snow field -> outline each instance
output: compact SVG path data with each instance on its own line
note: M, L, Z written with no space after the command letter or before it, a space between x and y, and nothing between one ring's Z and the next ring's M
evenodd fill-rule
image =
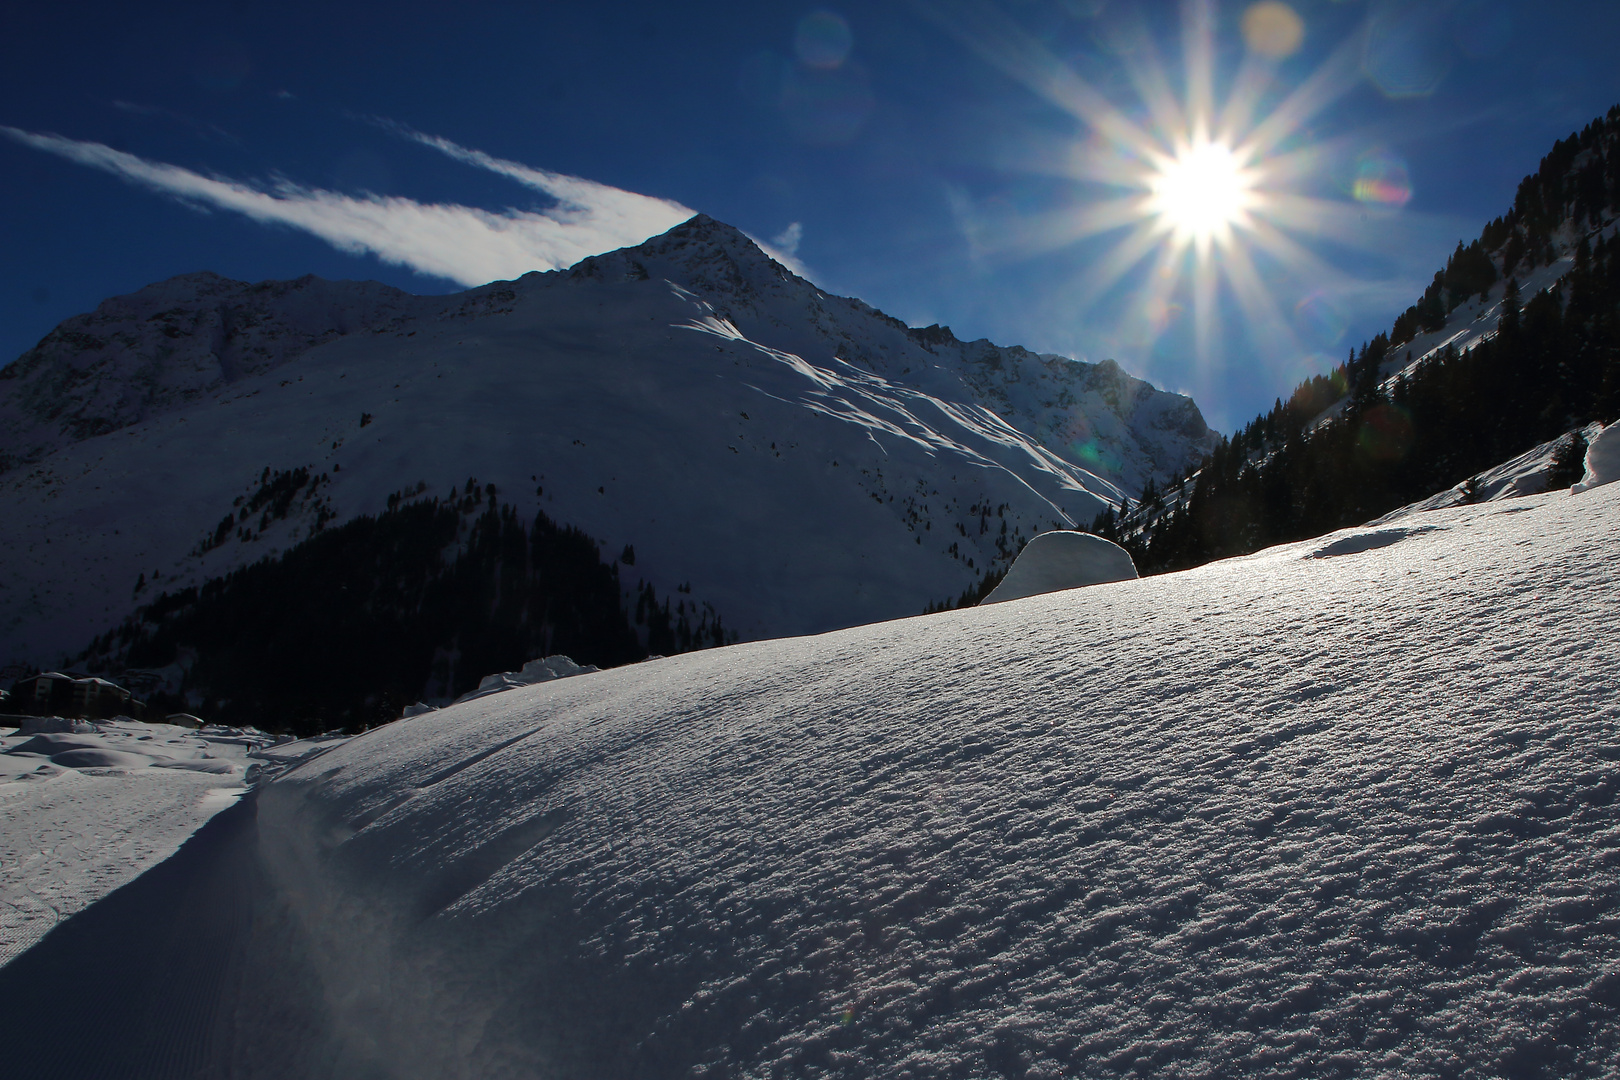
M800 638L747 644L525 687L390 725L344 744L260 790L259 824L267 874L283 898L296 954L276 992L325 1003L299 1030L238 1034L294 1048L255 1075L1013 1077L1104 1076L1599 1076L1620 1068L1620 807L1620 647L1612 633L1620 503L1612 487L1443 510L1169 575Z
M249 758L274 741L266 735L219 728L192 730L170 725L119 720L82 725L84 732L29 735L0 728L0 967L38 942L61 921L91 905L169 857L213 815L231 805L246 791L249 771L259 764ZM276 745L273 769L297 760L319 743L308 741Z

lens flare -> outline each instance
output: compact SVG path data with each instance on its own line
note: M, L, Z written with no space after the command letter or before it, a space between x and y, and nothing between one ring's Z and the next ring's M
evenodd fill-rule
M1318 291L1305 296L1295 305L1295 322L1299 325L1310 342L1321 347L1337 346L1348 332L1348 319L1341 304L1325 293Z
M825 10L813 12L801 19L796 28L794 42L795 53L805 66L815 69L830 69L840 67L848 57L853 47L853 35L847 22L839 15Z
M1364 414L1363 422L1358 438L1361 451L1376 461L1397 461L1404 457L1410 448L1413 437L1413 426L1408 412L1395 404L1384 403L1376 406Z
M1289 5L1278 0L1262 0L1246 9L1242 22L1242 32L1249 49L1258 54L1276 59L1286 58L1298 50L1304 39L1305 27L1303 20Z
M1351 184L1351 196L1365 205L1393 208L1403 207L1412 198L1412 188L1405 163L1393 153L1383 150L1372 150L1363 154L1357 159L1354 177Z
M1395 99L1429 96L1434 93L1448 74L1452 65L1451 45L1444 21L1449 5L1421 3L1416 0L1384 0L1373 7L1365 33L1363 69L1368 80L1386 96Z

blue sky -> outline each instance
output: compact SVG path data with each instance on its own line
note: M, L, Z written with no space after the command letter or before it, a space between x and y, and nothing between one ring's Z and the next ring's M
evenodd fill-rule
M913 324L945 322L959 334L1120 364L1164 386L1192 393L1212 423L1228 431L1392 321L1456 245L1509 206L1518 181L1558 139L1620 101L1620 5L1488 0L1310 0L1188 5L1117 0L873 0L861 5L474 2L454 4L207 4L150 12L127 5L15 5L0 41L0 298L0 357L15 358L63 318L155 280L204 268L246 280L295 277L374 278L417 292L440 292L635 241L696 209L731 223L794 257L823 288L857 296ZM1233 147L1260 128L1251 214L1200 261L1198 244L1182 245L1141 186L1203 103L1217 116L1236 97Z

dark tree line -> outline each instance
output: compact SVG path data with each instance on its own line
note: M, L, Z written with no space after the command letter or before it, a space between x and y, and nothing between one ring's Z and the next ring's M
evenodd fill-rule
M1126 546L1144 573L1179 569L1356 524L1457 485L1515 455L1589 422L1620 418L1620 238L1604 240L1600 232L1620 205L1620 105L1560 143L1519 186L1513 210L1489 224L1477 241L1459 246L1418 303L1399 316L1391 333L1378 335L1327 376L1316 376L1233 435L1176 485L1162 492L1149 487L1137 505L1103 512L1091 529ZM1462 353L1451 347L1385 386L1379 368L1388 360L1410 362L1400 351L1417 333L1441 327L1447 313L1505 276L1507 282L1497 334ZM1566 223L1577 239L1574 267L1556 286L1529 298L1521 297L1516 277L1556 258L1552 237ZM1581 446L1570 435L1560 447L1552 484L1578 480ZM1334 404L1340 412L1323 422L1312 422Z
M485 674L516 669L529 659L562 652L583 664L605 667L734 641L713 609L684 598L661 600L645 581L630 589L621 582L619 561L604 562L593 539L576 528L555 523L542 512L527 524L488 487L469 480L465 494L411 501L393 496L385 512L326 529L281 554L180 592L162 594L94 643L84 659L101 669L158 668L191 658L180 698L156 704L198 712L209 720L305 735L338 727L360 729L397 718L404 706L426 696L453 697L472 689ZM184 707L188 691L203 704Z

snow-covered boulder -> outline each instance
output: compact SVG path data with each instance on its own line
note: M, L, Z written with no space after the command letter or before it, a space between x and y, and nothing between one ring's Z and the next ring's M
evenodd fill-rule
M1578 493L1620 479L1620 421L1609 425L1589 441L1585 459L1585 474L1582 480L1571 488L1571 492Z
M457 704L515 688L556 679L600 671L596 665L579 665L566 655L554 655L547 657L528 661L519 672L505 672L485 676L475 690L463 695L456 700Z
M23 719L17 732L18 736L27 736L45 733L88 733L96 731L94 726L86 720L49 716L30 716Z
M1044 593L1137 578L1138 574L1130 555L1125 549L1101 537L1085 533L1069 531L1052 531L1035 536L1018 556L1004 579L984 600L985 605Z

